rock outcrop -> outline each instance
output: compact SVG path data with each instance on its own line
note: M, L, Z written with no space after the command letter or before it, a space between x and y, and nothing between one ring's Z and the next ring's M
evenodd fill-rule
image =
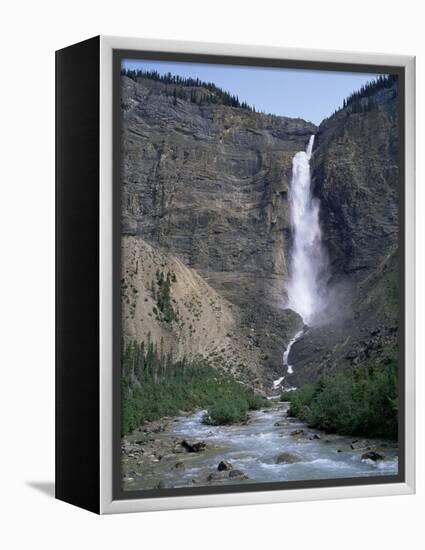
M266 115L223 105L200 105L165 94L164 84L142 77L137 82L122 76L122 101L124 108L122 150L122 226L124 234L142 236L146 241L169 250L188 266L195 269L214 287L233 302L245 305L252 301L283 305L285 300L290 232L288 203L287 199L294 152L305 148L310 135L316 131L315 126L302 120Z
M267 115L219 104L199 105L168 93L166 84L146 78L132 79L122 76L123 129L121 146L122 162L122 229L124 238L139 238L162 253L171 255L185 266L200 275L207 285L236 308L240 308L241 321L249 335L249 349L256 349L256 360L272 373L280 373L282 352L293 333L301 324L300 318L291 311L285 311L290 233L288 191L292 168L292 158L296 151L305 148L310 135L317 130L314 125L303 120ZM128 322L124 327L128 335L141 332ZM178 96L184 95L180 89Z
M249 317L245 311L225 298L205 281L201 275L174 256L136 236L122 236L122 263L121 286L122 321L123 333L125 341L146 342L150 340L157 345L158 350L166 356L169 352L175 360L184 358L191 359L203 357L213 366L223 367L242 382L258 389L271 387L279 361L273 364L273 354L281 355L282 347L300 321L297 315L289 310L284 313L277 311L264 316L271 319L258 327L250 324ZM169 292L158 281L169 281ZM273 338L271 333L272 329L281 332ZM265 356L268 349L270 356Z
M350 107L343 108L320 125L311 164L314 191L320 202L320 218L324 244L329 258L329 306L320 325L312 328L291 349L290 362L296 366L291 382L297 385L348 366L366 364L378 351L384 361L387 349L393 349L397 339L398 323L397 295L398 291L398 241L399 227L398 114L396 85L376 91L373 97L373 109L362 112L350 112Z
M316 139L316 147L312 162L313 184L321 205L321 225L331 264L330 269L334 279L358 273L374 270L381 259L393 251L397 243L398 229L398 117L395 87L378 91L375 95L374 110L350 113L348 107L339 111L321 124Z

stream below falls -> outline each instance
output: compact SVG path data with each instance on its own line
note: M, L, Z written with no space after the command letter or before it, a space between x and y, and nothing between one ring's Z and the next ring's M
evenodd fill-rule
M398 470L397 447L395 442L335 435L308 428L304 422L286 416L289 405L285 403L275 403L272 408L250 413L250 420L247 424L228 426L209 426L202 423L203 411L198 411L189 415L165 420L158 429L158 423L152 429L151 446L137 451L137 433L124 439L123 490L152 489L158 486L167 488L200 485L217 485L237 483L330 479L386 475L396 475ZM184 440L192 442L205 442L206 448L199 452L177 452L176 447ZM240 470L245 476L228 477L228 472L218 472L218 464L223 460L229 462L233 469ZM369 449L384 456L384 460L373 461L362 457ZM294 458L294 463L277 463L281 453L287 453L286 460Z

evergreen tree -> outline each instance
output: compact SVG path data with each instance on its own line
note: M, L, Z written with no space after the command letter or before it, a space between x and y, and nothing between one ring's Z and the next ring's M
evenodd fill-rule
M377 91L390 88L396 84L397 84L397 75L380 75L375 79L361 86L359 90L352 93L347 98L343 100L343 109L349 108L350 113L357 113L375 110L378 108L376 101L372 97ZM395 89L393 92L393 97L395 97L396 91Z
M178 99L188 100L194 103L201 103L204 105L211 104L222 104L232 107L241 108L252 111L254 110L245 102L240 102L239 97L231 94L215 85L214 83L202 81L198 78L187 77L182 77L178 75L173 75L169 72L165 74L161 75L156 70L148 70L150 71L122 69L121 72L122 76L128 77L137 82L140 78L147 78L168 85L164 91L165 95L172 95L175 105ZM198 97L194 88L204 88L210 93L202 94ZM190 88L190 90L185 90L185 88ZM172 84L175 86L171 89Z

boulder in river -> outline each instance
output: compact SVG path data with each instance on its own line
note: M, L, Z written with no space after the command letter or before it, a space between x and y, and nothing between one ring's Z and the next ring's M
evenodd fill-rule
M214 472L208 475L207 480L208 481L222 481L228 478L229 476L228 472L226 471L222 471L218 472Z
M368 451L361 456L361 460L371 460L375 462L382 460L384 460L384 455L381 454L374 451Z
M160 424L160 425L152 429L152 432L155 433L161 433L165 431L165 429L164 425Z
M304 430L302 429L297 429L290 432L290 435L294 437L300 437L304 435Z
M279 454L276 458L276 464L292 464L303 461L302 460L302 459L299 455L292 453L284 452Z
M176 458L174 453L169 453L167 454L166 454L158 456L159 459L164 461L171 460L175 459Z
M232 470L228 473L229 478L233 478L248 479L248 477L243 471L236 469Z
M353 441L352 441L350 446L352 450L359 451L364 450L368 450L370 449L370 445L368 441L366 440L355 440Z
M280 420L274 423L275 428L276 427L283 427L288 425L290 423L286 420Z
M218 465L217 470L220 471L225 471L232 470L233 468L232 464L228 462L223 460Z
M196 453L205 450L206 445L204 441L190 442L186 440L183 440L181 444L188 452L192 452Z

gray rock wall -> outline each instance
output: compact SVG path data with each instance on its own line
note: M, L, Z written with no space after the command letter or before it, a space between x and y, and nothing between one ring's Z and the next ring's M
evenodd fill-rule
M398 322L397 292L399 180L398 163L398 129L396 88L382 89L374 95L376 108L362 113L350 113L348 108L338 112L320 125L311 162L314 191L321 204L320 216L324 243L329 259L329 278L330 300L321 325L313 328L291 349L290 362L296 365L292 381L295 386L352 365L367 365L373 355L377 353L385 357L386 350L397 342Z
M123 133L122 148L123 165L122 174L123 187L122 222L124 234L141 236L149 242L170 250L188 266L195 269L230 300L240 305L255 300L281 306L284 302L288 269L289 229L288 190L294 152L305 148L310 135L316 131L315 126L302 120L265 115L221 105L202 106L165 94L165 84L142 78L137 82L122 76Z

